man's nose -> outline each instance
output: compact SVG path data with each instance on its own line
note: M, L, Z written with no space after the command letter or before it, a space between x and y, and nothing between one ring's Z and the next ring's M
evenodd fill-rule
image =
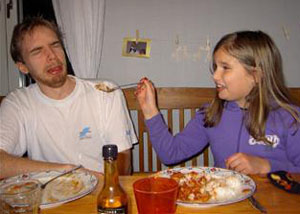
M49 60L56 59L57 57L56 53L55 52L52 48L47 48L47 56Z

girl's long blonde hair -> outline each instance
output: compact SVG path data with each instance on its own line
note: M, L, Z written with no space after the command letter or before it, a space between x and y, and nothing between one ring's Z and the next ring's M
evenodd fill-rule
M295 120L293 124L297 124L299 127L300 119L300 114L295 107L296 103L292 98L284 82L284 78L282 68L282 59L279 51L272 39L266 34L260 31L241 31L225 35L217 44L213 51L213 55L221 48L229 54L239 60L239 61L249 73L259 77L255 86L246 98L249 105L246 114L246 126L251 136L255 138L256 140L271 143L265 138L266 122L270 111L280 107L289 112ZM210 106L205 111L205 117L204 122L207 127L212 127L218 124L221 118L225 101L220 99L217 94L216 95Z

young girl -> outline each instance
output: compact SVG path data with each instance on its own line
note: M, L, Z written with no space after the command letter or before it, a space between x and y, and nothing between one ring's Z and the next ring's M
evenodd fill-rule
M213 77L216 87L216 96L212 102L199 110L196 115L187 125L183 131L173 136L164 122L155 102L155 90L153 84L146 78L142 79L135 93L143 112L150 135L152 145L163 163L168 164L174 164L184 160L198 153L209 143L213 154L216 167L228 168L246 174L263 174L272 171L284 170L291 172L300 172L300 108L293 102L285 85L283 78L281 56L278 49L270 37L261 31L244 31L225 35L217 44L213 52Z

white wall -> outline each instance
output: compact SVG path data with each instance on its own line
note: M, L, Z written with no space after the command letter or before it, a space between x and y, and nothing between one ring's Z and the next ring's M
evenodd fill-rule
M289 87L300 87L300 0L294 0L178 0L107 0L106 6L104 47L100 73L99 77L111 79L120 84L138 81L142 76L147 76L158 86L213 86L208 70L209 63L206 58L206 52L202 51L196 58L199 47L205 47L208 37L212 48L223 35L230 32L241 30L262 30L269 34L275 41L282 53L287 83ZM152 39L150 59L125 57L121 56L123 37L134 36L137 29L141 32L139 36ZM179 45L187 48L187 56L181 53L179 60L172 57L176 47L175 41L178 34ZM288 36L284 33L283 28L287 30Z

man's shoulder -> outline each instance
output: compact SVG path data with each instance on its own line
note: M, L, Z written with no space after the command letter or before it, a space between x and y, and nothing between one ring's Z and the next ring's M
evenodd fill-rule
M25 103L29 101L30 100L37 89L37 85L35 84L28 85L30 86L15 89L6 96L6 100L9 100L11 102L18 102Z

